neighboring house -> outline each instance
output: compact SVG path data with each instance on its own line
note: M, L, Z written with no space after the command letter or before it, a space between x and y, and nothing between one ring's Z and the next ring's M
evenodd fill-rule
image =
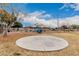
M26 32L34 32L34 27L28 26L30 27L23 27Z
M50 29L47 27L42 27L42 29L44 32L48 32Z
M24 27L24 30L27 32L36 32L38 29L38 27L34 27L28 26L30 27ZM50 29L47 27L41 27L42 31L45 32L49 31Z

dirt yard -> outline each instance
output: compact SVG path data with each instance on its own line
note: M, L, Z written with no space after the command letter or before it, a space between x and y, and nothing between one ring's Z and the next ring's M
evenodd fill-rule
M0 55L3 56L14 56L12 55L16 56L20 56L18 55L25 56L78 56L79 54L79 33L77 32L61 32L63 33L57 32L48 32L40 34L36 33L32 32L34 33L30 32L29 33L27 32L12 32L14 33L9 33L7 37L2 37L4 36L0 35ZM24 49L17 46L16 45L15 43L17 39L22 38L20 37L31 36L33 35L48 35L55 36L63 38L68 41L69 45L68 47L62 50L57 51L43 52L33 51Z

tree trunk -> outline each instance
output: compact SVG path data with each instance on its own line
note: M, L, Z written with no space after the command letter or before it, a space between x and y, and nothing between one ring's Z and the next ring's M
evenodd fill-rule
M14 23L14 22L10 24L5 26L4 28L3 35L5 38L7 36L8 32L8 31Z
M3 32L3 37L6 37L7 36L8 28L5 28Z

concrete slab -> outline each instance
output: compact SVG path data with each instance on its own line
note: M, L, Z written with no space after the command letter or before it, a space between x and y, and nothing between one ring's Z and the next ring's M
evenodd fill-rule
M61 38L52 36L44 35L45 36L39 35L37 36L33 36L25 37L21 38L16 41L16 45L25 49L27 49L37 51L53 51L62 49L67 47L68 46L68 42L65 40Z

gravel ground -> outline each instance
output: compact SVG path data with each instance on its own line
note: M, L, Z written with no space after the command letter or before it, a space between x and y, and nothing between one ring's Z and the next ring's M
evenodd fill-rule
M75 32L68 32L70 33L66 32L68 33L64 32L60 33L52 32L48 32L40 34L41 35L50 35L64 38L67 42L68 40L69 46L66 48L61 50L55 51L45 52L39 51L41 52L37 51L33 51L21 48L17 46L16 45L15 43L17 39L27 36L40 35L37 33L32 33L28 32L30 33L24 32L20 32L22 33L17 34L19 33L13 33L11 34L6 37L4 37L0 36L0 55L3 56L20 56L18 55L25 56L78 56L79 54L79 34Z

